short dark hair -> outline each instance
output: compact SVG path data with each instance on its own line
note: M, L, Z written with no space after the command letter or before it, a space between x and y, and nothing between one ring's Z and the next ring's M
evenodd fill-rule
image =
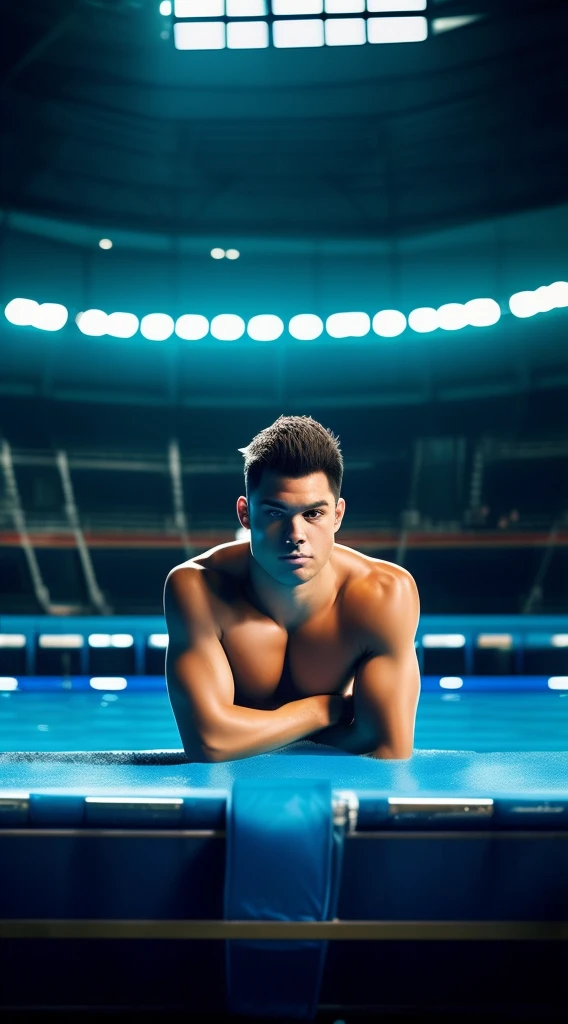
M246 448L240 449L245 458L244 471L247 494L258 488L262 474L266 470L297 478L321 471L325 473L336 502L340 495L343 473L343 461L338 438L310 416L287 416L281 415L274 423L260 431L252 440Z

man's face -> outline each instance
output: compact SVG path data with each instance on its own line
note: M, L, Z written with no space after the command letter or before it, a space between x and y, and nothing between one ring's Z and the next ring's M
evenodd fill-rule
M258 489L253 491L248 502L243 496L238 499L237 510L241 524L251 530L251 550L254 558L271 577L282 584L294 587L313 578L329 560L333 547L335 535L341 524L346 504L341 497L336 504L325 473L319 472L298 478L282 476L272 472L263 472Z

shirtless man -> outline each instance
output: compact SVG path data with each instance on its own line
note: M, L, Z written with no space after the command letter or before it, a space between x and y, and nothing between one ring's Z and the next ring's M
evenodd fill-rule
M191 761L220 762L264 753L305 738L376 758L408 759L412 753L420 677L414 643L419 614L419 597L413 577L398 565L364 555L334 542L345 512L345 500L340 497L343 463L337 438L309 416L280 417L244 448L246 495L237 499L237 515L242 526L250 531L250 541L222 544L173 568L165 582L164 603L169 639L166 666L168 692L185 751Z

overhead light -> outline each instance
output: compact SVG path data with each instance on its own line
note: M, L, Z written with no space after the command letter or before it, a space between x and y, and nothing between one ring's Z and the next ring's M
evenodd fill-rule
M159 6L159 10L160 14L166 17L172 15L172 5L171 0L162 0Z
M273 22L273 42L275 47L280 48L319 47L324 45L324 21L319 19L290 20L277 20Z
M221 49L225 47L225 25L223 21L207 22L193 22L175 22L174 27L174 35L175 47L179 50L190 50Z
M106 332L109 336L119 338L130 338L137 332L139 325L138 319L133 313L116 312L109 314L106 323Z
M99 240L99 247L104 250L108 250L113 247L113 243L109 238L104 238Z
M373 330L377 335L385 337L395 337L403 333L407 324L406 317L399 310L382 310L376 314L373 318L372 324Z
M233 314L220 314L211 321L210 329L212 336L220 340L230 341L236 340L242 336L245 330L245 325L244 321L240 316Z
M228 249L225 254L228 259L233 260L238 259L240 255L239 251L235 249Z
M431 333L439 328L437 310L431 307L420 307L413 310L408 317L408 326L414 331L418 333Z
M33 326L35 317L39 304L34 300L23 298L13 298L5 307L5 315L7 320L11 323L17 326Z
M326 321L326 330L329 336L336 338L362 337L368 334L370 330L370 319L367 313L361 312L345 312L343 313L335 313L328 317Z
M161 341L165 340L171 336L174 330L174 322L172 317L166 314L160 313L152 313L143 317L140 324L140 331L143 336L149 340L157 341Z
M381 17L377 18L369 18L367 22L368 43L393 43L420 42L426 40L428 36L428 26L426 17L408 17L396 18Z
M427 5L427 0L367 0L367 8L369 12L380 13L386 13L403 12L425 10Z
M5 308L5 315L9 322L17 326L30 326L40 330L51 331L58 331L66 324L68 317L68 312L65 306L57 303L39 303L34 300L17 298L10 301Z
M206 336L209 331L209 321L205 316L198 314L184 314L176 320L175 331L176 335L185 340L198 340Z
M327 46L361 45L366 43L366 31L365 20L361 18L344 18L340 19L327 19L325 22L325 41Z
M274 15L300 15L319 14L323 12L323 0L272 0L272 10Z
M225 0L175 0L175 16L179 18L195 18L222 17L225 12L224 8Z
M259 341L270 341L275 340L280 337L284 330L284 322L278 317L271 314L253 316L249 321L247 327L247 332L252 339Z
M360 13L365 11L365 0L325 0L325 12L333 14L356 13Z
M288 329L291 336L299 340L313 340L319 337L323 333L324 327L323 322L319 316L312 314L298 314L291 318Z
M107 328L107 315L104 311L97 309L91 309L78 313L76 317L76 323L82 333L89 336L98 337L105 335Z
M213 259L221 259L225 257L225 250L218 248L213 248L210 254Z
M236 49L239 48L245 49L252 48L267 48L269 45L269 36L268 23L265 21L237 21L235 22L229 22L227 26L227 47ZM229 252L234 250L229 250L227 253L228 258L237 258L229 256Z
M263 16L268 13L267 4L267 0L226 0L226 13L228 17L252 17Z

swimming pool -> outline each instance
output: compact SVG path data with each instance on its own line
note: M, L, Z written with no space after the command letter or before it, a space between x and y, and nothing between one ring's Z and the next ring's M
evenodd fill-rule
M181 742L166 691L163 687L155 690L127 692L107 692L32 691L0 692L0 751L68 751L180 749ZM469 692L455 693L433 692L423 689L418 706L414 749L470 751L568 751L568 691L530 692Z
M561 1020L567 1003L566 954L568 927L568 677L550 638L565 640L565 623L522 623L524 647L515 647L518 622L491 624L501 648L479 646L480 623L466 625L456 638L456 623L436 623L447 648L421 648L421 660L434 649L438 676L423 675L412 759L405 762L376 761L304 742L264 755L221 764L187 764L162 677L142 674L158 670L164 647L148 668L146 634L160 624L120 623L122 644L128 627L134 639L113 679L109 663L92 660L92 632L101 644L100 626L82 623L69 670L83 675L34 676L54 663L38 660L36 638L45 624L20 627L25 640L0 683L0 881L0 927L4 968L0 1007L177 1010L201 1015L261 1008L265 1017L288 1015L310 1019L318 1006L336 1021L352 1009L374 1014L416 1012L522 1014ZM498 674L472 676L474 667ZM522 668L553 675L527 676Z

